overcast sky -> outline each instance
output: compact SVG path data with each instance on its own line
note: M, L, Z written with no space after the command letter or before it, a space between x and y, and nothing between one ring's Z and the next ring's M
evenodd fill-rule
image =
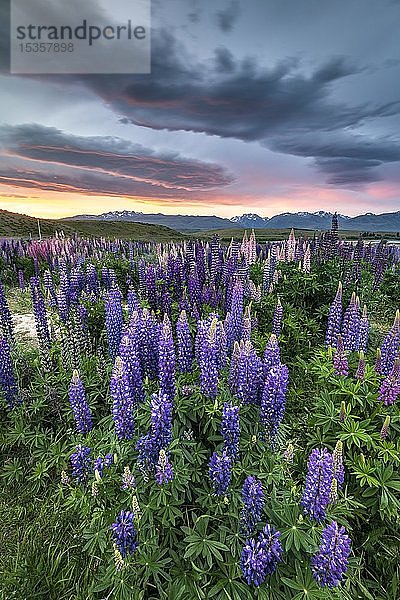
M7 49L3 47L3 68L0 77L0 188L1 208L46 217L127 209L154 212L230 216L251 212L266 216L288 211L336 210L347 215L400 210L400 0L167 0L152 0L152 69L150 75L30 76L10 75L7 71Z

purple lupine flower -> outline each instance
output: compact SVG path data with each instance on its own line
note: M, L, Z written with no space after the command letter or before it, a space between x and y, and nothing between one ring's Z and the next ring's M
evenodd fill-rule
M75 449L70 458L72 467L72 476L76 478L78 483L85 483L89 475L92 471L91 449L89 447L82 445L77 445Z
M160 326L155 317L154 313L150 313L146 308L142 312L142 320L139 332L139 342L142 365L144 372L151 378L157 378L159 371L159 352Z
M361 349L359 356L359 360L357 370L355 376L355 377L361 381L363 381L365 376L365 360L364 353Z
M325 340L326 346L330 346L335 347L338 334L340 333L340 330L342 318L342 284L343 283L339 282L338 287L335 298L330 308L327 327L326 335Z
M59 275L59 285L57 293L55 296L55 301L56 301L59 313L61 319L64 324L67 322L69 316L70 294L69 276L65 264L60 268ZM44 279L47 290L53 290L54 295L53 284L52 279L50 274ZM50 296L51 298L51 291L49 291ZM51 280L49 282L49 275Z
M259 404L259 393L262 377L262 364L251 342L241 342L239 355L237 365L236 387L231 389L236 395L242 404Z
M381 373L388 376L393 367L394 362L399 353L400 347L400 311L397 309L393 325L386 336L381 347Z
M213 453L209 462L209 475L212 485L215 494L219 496L227 495L226 494L231 481L231 474L232 464L231 459L225 450L223 450L221 456L216 452Z
M397 398L400 393L400 358L396 358L393 365L392 369L389 375L387 375L380 386L378 400L384 404L385 406L389 406L394 404Z
M224 448L233 461L237 460L239 451L240 430L239 419L239 407L226 402L223 404L221 430L221 434L224 440Z
M98 474L100 478L101 478L103 474L104 468L109 468L114 463L114 459L113 454L109 453L105 455L104 459L101 457L96 458L94 461L94 471L97 471Z
M136 449L139 453L138 460L138 464L145 477L147 477L154 472L159 458L159 454L162 449L166 450L172 441L172 420L173 402L159 391L158 394L153 394L151 398L151 428L148 433L140 437L136 445Z
M119 347L121 338L123 323L123 317L121 301L121 295L118 289L114 288L106 295L105 304L105 321L107 334L109 353L112 360L115 360Z
M386 417L383 425L380 432L380 438L382 441L386 439L388 434L391 418L388 414Z
M334 356L334 362L333 360L334 366L335 374L341 376L348 376L348 363L344 348L342 336L339 334L337 337L337 345L336 350Z
M325 517L326 509L329 503L333 476L333 458L326 448L320 450L315 448L311 453L308 461L307 468L306 482L301 501L303 507L306 514L316 521L320 521Z
M26 287L23 270L19 269L21 270L18 270L18 276L19 286L22 291L24 291Z
M169 483L173 478L173 470L172 466L164 449L160 449L158 461L156 466L156 470L155 477L156 481L159 485L163 485L165 483Z
M243 321L242 339L246 342L251 340L251 329L252 325L251 318L247 317L245 317Z
M84 387L77 370L74 370L69 390L69 400L76 424L77 431L85 435L93 428L90 408L87 402Z
M110 392L113 403L112 408L113 419L115 424L116 433L119 440L132 438L134 433L134 407L135 403L133 397L132 388L126 368L120 357L116 357L112 375L110 382Z
M48 361L48 354L51 344L51 340L44 297L40 287L40 283L38 277L33 277L30 279L31 293L32 291L33 311L35 316L35 320L39 347L43 358Z
M192 340L189 328L188 319L187 321L186 311L182 310L176 324L177 341L178 351L178 362L179 370L183 373L188 373L192 371L193 355Z
M349 305L345 312L343 319L341 330L343 345L345 350L354 351L358 349L360 336L360 326L361 322L359 304L359 300L356 295L353 291Z
M154 473L158 459L159 451L157 441L150 431L146 434L141 436L138 440L135 447L138 454L138 467L143 474L146 480L148 480L150 474Z
M147 299L151 309L155 310L157 307L157 295L156 276L156 272L153 265L148 265L146 269L145 275L146 283L146 291Z
M320 586L332 588L338 586L347 570L348 564L348 559L351 549L351 541L343 526L339 527L336 521L332 521L323 531L318 552L311 558L311 568L313 576L316 581Z
M243 287L241 282L237 280L233 288L232 295L232 300L229 313L229 320L227 323L227 338L228 350L230 351L235 341L239 341L242 335L243 317Z
M54 288L54 284L52 276L50 270L46 270L43 276L44 285L47 292L48 300L50 306L57 306L57 297ZM60 284L61 286L61 281Z
M15 377L14 368L12 363L9 344L5 338L1 338L0 341L0 392L2 392L6 401L8 409L12 409L22 402L22 400L18 393L18 389Z
M176 388L175 387L175 357L171 326L167 315L165 315L163 325L161 329L159 343L159 368L160 392L168 397L171 402L174 400Z
M13 326L11 313L9 309L3 285L0 278L0 334L7 339L8 343L12 345L14 339L13 330Z
M122 479L122 490L131 490L136 488L136 483L135 478L130 469L129 466L125 466L124 469Z
M111 526L113 541L122 558L126 558L127 554L132 554L138 548L137 532L134 523L135 513L128 511L121 510L120 514L117 516L116 520Z
M280 350L278 342L276 335L272 334L269 339L266 346L264 356L263 364L263 368L264 378L266 378L269 372L272 367L277 367L280 363Z
M205 329L199 340L199 355L198 359L200 370L200 375L201 391L208 399L213 400L216 398L218 389L218 374L216 336L217 319L214 318L208 328L209 329ZM206 328L205 322L201 327Z
M141 369L140 361L138 353L138 345L135 336L127 335L122 336L119 350L119 354L130 383L131 391L134 402L136 405L144 400L144 393Z
M367 308L365 304L364 306L360 324L359 335L359 347L361 351L366 352L368 340L369 330L369 323L367 313Z
M248 584L249 585L254 584L257 588L263 583L268 575L274 573L282 559L283 550L279 539L282 534L272 526L267 524L257 537L247 540L241 554L240 564L242 573Z
M104 467L107 468L108 468L114 464L114 455L111 453L107 453L104 458Z
M139 311L140 307L138 299L134 288L133 287L129 287L127 294L127 299L128 309L130 317L132 317L133 313Z
M227 363L227 338L225 330L224 323L220 321L216 325L216 360L217 368L218 372L225 368Z
M339 440L336 444L332 455L333 461L333 476L337 482L338 489L341 489L343 487L344 479L344 474L343 451L343 443Z
M165 449L169 446L172 440L172 423L173 403L167 395L161 393L161 391L157 394L153 394L151 398L151 430L153 438L155 439L158 450Z
M269 372L265 381L261 402L260 411L260 420L263 430L268 432L272 446L274 445L274 441L285 412L286 396L288 381L288 367L282 364L277 367L272 367Z
M277 302L276 307L274 313L272 327L272 333L278 338L279 338L281 331L283 312L283 308L280 301L279 296Z
M241 352L239 343L235 342L232 353L230 361L230 367L228 379L228 385L231 390L236 390L237 386L239 367L240 354Z
M250 535L259 521L260 521L264 505L265 499L261 481L255 477L251 476L248 476L245 481L243 486L241 495L243 504L240 520L241 524L241 529L245 535Z

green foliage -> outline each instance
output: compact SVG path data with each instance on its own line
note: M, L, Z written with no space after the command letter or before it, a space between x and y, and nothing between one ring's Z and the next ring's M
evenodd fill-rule
M294 265L280 265L282 275L273 292L251 308L259 323L252 337L259 354L265 349L278 296L285 310L280 341L283 359L290 367L290 383L286 414L275 450L260 438L257 407L241 406L240 460L234 468L228 498L214 497L208 478L208 461L213 451L222 447L220 428L223 401L236 401L230 393L224 371L216 401L209 401L200 393L197 369L190 375L178 375L171 449L174 480L161 488L136 469L135 441L150 427L149 397L157 388L156 381L145 381L146 401L136 413L136 435L132 441L117 441L110 409L109 383L111 367L106 348L103 302L87 303L89 328L88 349L76 357L94 419L94 430L85 437L76 433L67 395L72 369L65 361L63 342L57 342L52 349L52 371L43 373L37 348L17 343L13 356L25 403L9 415L3 410L0 447L5 459L1 470L0 503L2 514L1 582L4 598L152 600L166 599L265 600L355 600L359 598L396 600L399 596L399 497L400 423L398 406L384 407L377 401L380 379L373 369L373 356L369 357L364 382L354 379L358 356L350 356L350 375L345 378L334 376L331 353L322 349L328 310L342 273L340 264L313 265L312 274L304 274ZM330 506L327 517L345 525L352 539L353 552L347 577L337 591L319 588L310 572L310 557L316 551L323 527L305 518L299 503L304 485L307 458L312 448L325 446L331 451L339 439L344 443L345 487L336 504ZM285 561L259 590L248 588L238 564L244 539L240 532L241 488L247 475L260 477L267 500L261 523L271 523L280 531ZM126 560L123 570L116 569L110 527L121 509L131 510L135 495L142 514L137 522L139 550ZM60 481L62 470L70 475L69 456L78 442L91 446L93 458L112 452L116 463L99 479L93 474L85 486L71 479L64 485ZM371 320L378 319L383 307L394 314L392 303L398 280L385 279L378 302L374 303L370 272L364 269L358 292L371 306ZM95 267L112 266L122 287L130 268L127 262L107 254ZM121 489L124 466L135 472L136 491ZM391 416L388 438L382 441L379 434L386 416ZM257 264L252 267L252 278L258 285L261 281L261 267ZM294 448L293 460L288 462L283 455L290 442ZM346 407L345 419L338 418L343 401ZM373 340L382 340L382 332L375 328ZM175 321L179 308L174 304L172 317ZM347 301L352 291L350 285L344 293ZM190 395L183 393L188 384L193 389ZM60 326L53 314L53 324Z

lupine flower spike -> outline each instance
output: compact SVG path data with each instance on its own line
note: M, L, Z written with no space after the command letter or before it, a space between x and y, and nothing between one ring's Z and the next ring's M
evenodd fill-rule
M230 457L224 449L221 455L216 452L213 453L209 463L209 474L214 492L217 496L223 496L226 494L231 481L231 471L232 463Z
M380 432L380 438L382 441L386 439L388 434L390 423L391 418L388 414L385 419L384 423Z
M344 475L343 452L343 443L339 440L336 444L335 448L332 455L333 459L333 476L335 480L336 478L338 488L340 489L343 487L344 479Z
M311 519L318 521L322 521L325 516L327 506L329 505L333 475L333 458L326 448L321 450L315 449L311 452L307 466L306 485L302 496L301 503L304 509L305 513L309 515Z
M257 537L248 539L244 547L241 555L240 564L243 575L249 585L254 584L257 588L264 582L267 576L275 572L282 559L282 547L279 539L281 535L273 526L267 524Z
M400 358L397 358L394 362L392 369L389 375L385 378L380 387L379 392L379 401L383 403L386 407L394 404L396 400L400 393Z
M341 335L337 335L337 346L336 351L334 357L334 366L335 374L341 376L348 376L348 364L344 349L343 340Z
M311 558L311 568L313 576L316 581L320 586L332 588L337 587L342 580L348 566L348 559L351 549L351 542L349 537L346 533L344 527L339 527L336 521L332 521L323 531L320 546L318 552Z
M133 512L122 510L111 527L114 543L123 560L128 554L132 554L138 547L137 534L133 521L135 516Z
M161 485L165 483L169 483L173 478L173 471L172 466L170 462L164 449L160 449L159 458L156 467L156 472L155 477L158 484Z
M222 413L221 433L224 440L224 446L228 455L234 460L238 459L240 434L239 419L239 407L228 403L224 403Z
M261 481L255 477L251 476L248 476L245 481L242 490L242 497L243 507L240 520L241 522L241 528L244 534L247 535L251 534L257 524L261 519L262 512L264 505L264 494Z
M361 381L363 381L365 376L365 361L364 352L361 350L359 354L359 361L355 377Z
M85 391L77 370L74 370L69 390L69 399L78 432L86 434L93 428L90 408L86 400Z

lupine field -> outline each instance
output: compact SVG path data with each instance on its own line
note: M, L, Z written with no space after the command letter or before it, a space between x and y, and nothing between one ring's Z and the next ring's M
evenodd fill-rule
M40 241L3 238L0 243L1 284L0 289L1 503L0 586L3 598L61 600L147 600L344 599L395 600L400 598L399 570L400 558L399 396L400 392L400 247L384 243L346 242L333 231L313 237L258 244L253 233L237 243L190 241L163 243L56 237ZM21 314L32 316L33 335L23 337L15 328Z

